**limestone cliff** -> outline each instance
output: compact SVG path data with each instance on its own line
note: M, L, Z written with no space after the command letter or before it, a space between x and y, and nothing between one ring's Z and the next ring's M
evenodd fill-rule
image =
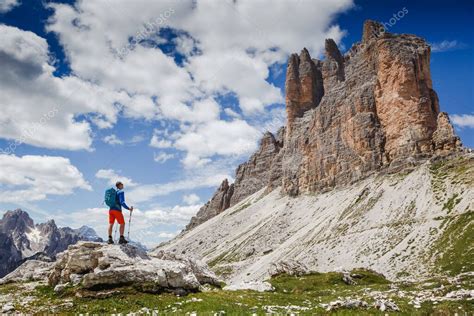
M187 228L191 228L224 210L264 187L268 187L267 192L281 186L281 192L293 196L303 193L327 191L337 186L345 186L380 171L393 172L414 167L427 159L437 155L446 155L461 150L461 144L452 127L446 113L440 113L438 98L432 87L430 71L430 47L424 40L414 35L387 33L378 22L367 21L364 26L362 41L356 44L343 56L332 38L325 41L325 60L312 59L306 48L298 55L293 53L288 60L286 80L286 99L287 125L276 138L270 132L264 135L259 150L245 163L238 167L235 183L223 194L221 186L210 202L203 207Z

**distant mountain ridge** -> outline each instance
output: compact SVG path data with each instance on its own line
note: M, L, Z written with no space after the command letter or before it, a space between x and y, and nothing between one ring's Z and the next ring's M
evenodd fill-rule
M13 270L26 260L30 259L53 260L56 254L65 250L69 245L74 244L81 240L101 242L103 241L92 228L85 226L75 229L68 227L58 227L53 219L36 225L27 212L20 209L5 212L0 222L0 278Z

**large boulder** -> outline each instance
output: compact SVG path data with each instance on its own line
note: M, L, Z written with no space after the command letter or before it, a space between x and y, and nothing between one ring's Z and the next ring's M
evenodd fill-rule
M205 283L218 285L219 281L213 272L203 263L189 258L177 257L163 253L155 255L148 254L143 250L130 245L110 245L93 242L80 242L69 247L67 251L60 254L49 275L48 281L51 286L59 286L70 283L75 284L80 284L82 288L92 290L129 285L149 290L150 286L154 291L169 290L178 290L193 291L198 290L199 286Z

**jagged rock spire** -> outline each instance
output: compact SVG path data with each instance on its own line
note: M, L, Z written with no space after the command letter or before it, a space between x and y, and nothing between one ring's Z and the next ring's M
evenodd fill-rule
M324 85L324 90L330 90L334 86L340 82L345 81L344 63L344 59L337 46L337 45L333 39L325 39L325 59L322 66L322 74Z
M367 43L374 39L376 39L382 37L386 32L386 30L384 26L379 22L371 20L367 20L364 22L362 40L363 43Z
M433 142L434 150L439 154L443 155L451 153L460 150L462 146L460 138L456 135L454 129L446 112L439 112L437 120L437 128L433 135Z
M324 94L324 90L321 71L320 67L312 60L308 51L305 47L301 52L299 56L295 54L291 55L288 63L286 85L286 99L288 122L288 128L290 129L295 118L301 117L308 109L315 108L321 100Z

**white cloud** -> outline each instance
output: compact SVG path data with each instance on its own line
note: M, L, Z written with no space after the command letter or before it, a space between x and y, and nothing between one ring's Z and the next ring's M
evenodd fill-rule
M200 201L200 197L193 193L192 194L188 194L183 196L183 202L187 204L188 205L190 205L198 203Z
M169 154L165 152L161 152L157 154L155 152L154 157L154 161L159 163L163 163L169 160L170 159L174 158L174 154Z
M74 73L113 91L126 91L132 98L123 102L123 113L130 117L143 117L147 119L170 119L194 124L218 121L220 109L213 96L234 92L245 115L260 114L267 105L284 102L280 89L268 82L269 70L275 63L284 64L288 55L306 46L315 57L321 52L326 37L332 37L338 42L344 34L337 25L330 25L334 15L349 9L353 5L351 0L333 0L301 1L296 4L292 1L280 1L271 5L266 1L244 0L235 2L200 0L150 2L143 0L134 1L133 6L125 1L117 1L112 4L106 0L79 2L74 6L56 3L48 5L55 11L46 29L58 34ZM155 21L166 12L173 12L159 27L169 27L178 31L178 36L174 41L177 51L185 56L183 66L177 65L172 56L168 56L149 42L163 43L157 32L141 32L149 21ZM126 55L121 58L116 52L128 44L129 39L136 37L137 33L148 33L147 44L132 45Z
M135 135L128 141L126 141L130 144L137 144L145 140L145 137L142 135Z
M82 174L67 158L55 156L39 156L27 155L20 157L12 155L0 155L0 200L4 203L19 203L31 201L38 201L46 199L50 195L66 195L74 193L76 189L92 190L90 184L84 179Z
M15 7L21 4L19 0L0 0L0 13L5 13L12 10Z
M112 135L105 136L103 139L104 142L111 145L122 145L123 143L123 141L118 138L115 134L110 134Z
M449 116L454 124L455 125L460 128L466 128L464 127L470 128L474 128L474 115L470 114L464 114L458 115L459 114L454 114Z
M171 141L169 140L164 139L160 138L160 136L156 134L154 134L151 139L149 145L150 146L156 148L171 148L173 145Z
M5 96L0 103L5 114L1 118L0 137L15 140L44 115L58 107L56 114L21 141L26 143L42 147L74 150L91 148L94 125L98 128L111 128L117 121L117 116L121 114L128 118L151 120L174 120L180 123L179 139L151 140L159 148L174 146L186 152L184 164L206 165L212 155L239 155L252 139L256 142L251 130L256 128L247 124L250 130L237 143L222 149L216 148L227 137L212 136L205 132L206 127L221 126L233 128L242 123L220 121L220 107L215 100L216 96L234 93L238 99L244 120L261 113L266 106L284 101L280 90L268 81L270 67L284 64L288 55L306 46L315 57L321 52L326 37L332 37L338 42L345 33L332 23L333 16L353 6L350 0L285 1L270 4L261 0L222 1L198 0L148 2L144 0L134 1L133 6L125 0L78 1L73 5L54 3L46 4L54 11L45 29L57 35L66 55L73 75L61 77L54 77L46 41L33 33L2 25L0 50L9 59L1 74L2 92ZM163 43L165 39L159 37L159 27L169 27L177 31L176 50L185 56L184 64L178 65L171 54L166 54L152 43ZM188 143L191 138L201 138L205 141L202 150ZM143 32L145 24L162 20L155 24L154 32ZM147 41L129 46L129 40L139 37ZM124 47L131 47L125 56L117 53ZM162 19L164 12L170 12L166 19ZM29 87L27 94L22 87Z
M165 183L141 185L135 188L127 193L127 198L133 203L147 202L158 196L165 196L171 193L180 191L196 189L196 188L215 187L219 185L224 178L233 179L229 174L221 173L208 173L208 169L204 170L199 170L198 174L185 175L183 179L178 180Z
M126 140L122 140L115 135L115 134L105 136L102 140L106 143L107 143L111 145L121 145L125 144L130 145L135 145L145 140L145 137L142 135L135 135L131 138Z
M157 223L180 224L184 224L188 223L192 216L196 214L200 207L200 205L190 205L184 206L178 205L166 210L160 209L151 210L142 212L141 215L150 221Z
M2 87L2 96L0 103L2 110L2 117L0 121L0 137L11 140L9 153L19 145L25 143L40 147L68 149L68 150L91 149L92 140L90 123L83 119L76 119L81 114L95 113L94 120L115 122L118 110L113 103L129 99L125 93L111 91L73 76L57 77L53 76L54 69L51 64L46 40L31 32L0 24L0 61L2 68L0 75L0 83Z
M164 238L169 239L174 237L178 234L175 232L160 232L158 235L159 238Z
M121 181L124 185L126 187L133 187L139 185L136 183L131 179L124 176L120 175L115 171L111 169L101 169L99 170L98 170L95 176L100 179L104 179L108 180L108 184L113 185L118 181Z
M456 40L448 41L449 40L445 40L440 42L430 43L432 52L443 52L461 48L465 47L465 44L461 43Z
M225 156L236 155L244 155L253 152L256 148L258 139L260 135L257 129L249 125L246 121L240 120L232 121L212 121L206 124L199 125L194 129L187 131L179 136L175 142L175 147L180 150L186 151L187 154L183 162L185 166L190 168L199 165L203 165L211 160L208 159L216 154Z
M175 44L176 46L176 50L180 53L186 56L191 56L196 48L195 41L190 37L186 35L182 35L174 39Z
M236 112L230 108L225 108L224 111L229 117L237 118L241 118L241 115Z

